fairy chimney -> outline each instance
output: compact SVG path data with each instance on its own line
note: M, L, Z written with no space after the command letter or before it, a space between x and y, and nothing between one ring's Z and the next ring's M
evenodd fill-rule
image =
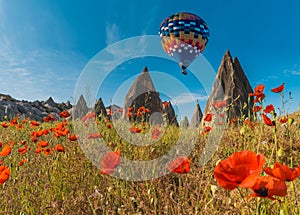
M132 85L127 94L125 98L124 105L124 112L126 112L129 108L133 108L133 113L134 113L141 107L144 106L145 108L150 110L150 113L145 114L145 116L144 120L148 121L151 114L157 112L161 114L163 110L163 106L160 98L159 97L159 93L157 92L156 91L151 78L148 71L147 67L145 67L141 74L138 76ZM134 114L132 120L139 120L139 117L138 117Z
M248 94L253 92L252 88L236 56L233 60L230 53L228 50L227 50L224 56L218 69L218 72L209 98L207 102L204 114L205 116L208 112L212 112L212 110L217 108L212 106L217 101L222 101L226 100L227 115L227 119L229 119L237 117L241 117L241 115L248 116L248 112L249 108L253 106L253 101L248 99Z
M180 123L180 127L187 128L189 127L189 122L187 117L186 115Z
M102 100L102 98L99 98L94 107L94 111L98 117L101 116L102 116L106 117L107 115L106 109Z
M164 104L163 108L166 115L166 117L168 124L172 124L173 125L178 126L178 122L176 116L175 111L171 103L172 102L164 102Z
M83 96L84 95L81 95L77 103L74 108L73 115L74 119L81 118L88 113L89 109L88 110L87 104Z
M197 104L194 111L193 115L190 122L190 126L194 128L198 128L201 122L203 115L202 111L199 104Z

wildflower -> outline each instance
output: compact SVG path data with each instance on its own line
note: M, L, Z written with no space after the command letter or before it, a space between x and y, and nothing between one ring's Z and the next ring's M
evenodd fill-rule
M4 184L5 182L6 181L7 181L10 175L10 169L8 167L4 166L0 166L0 185Z
M45 148L47 149L43 149L42 151L46 157L47 156L51 154L52 154L52 149L50 148Z
M209 113L205 116L204 121L209 122L212 120L212 116L214 116L210 113Z
M20 154L24 154L25 153L28 151L28 147L26 146L23 147L18 149L18 151Z
M273 167L274 168L266 167L264 169L265 173L280 180L285 181L292 181L296 179L300 174L300 164L298 167L294 168L289 168L289 167L278 162L276 162Z
M261 114L266 125L271 126L275 126L275 121L272 121L267 115L263 114Z
M262 93L262 94L257 95L254 100L254 103L260 102L265 98L265 94Z
M141 133L142 129L140 129L136 127L133 127L129 128L129 131L132 133Z
M249 195L248 198L255 197L257 197L268 198L272 200L276 200L277 199L272 196L278 196L283 197L287 195L287 188L285 182L269 176L264 176L260 177L257 177L253 186L250 187L250 188L254 193Z
M253 111L254 112L259 112L262 108L262 106L254 106Z
M6 156L10 154L12 150L10 146L9 145L5 145L0 152L0 156Z
M275 93L279 93L283 91L284 89L284 83L282 83L279 87L273 88L270 90Z
M259 85L254 88L254 93L249 93L249 96L255 96L254 103L259 102L260 102L265 98L265 94L263 93L265 86L262 84Z
M152 132L152 139L155 140L159 138L160 138L160 137L162 133L162 131L158 128L156 126Z
M269 113L273 111L274 111L274 106L271 104L267 106L266 107L264 110L265 113Z
M226 107L226 100L221 101L217 100L213 102L212 105L215 109L219 109L225 107Z
M49 142L47 141L41 141L39 142L38 143L38 147L43 148L43 147L47 147L49 144Z
M28 142L25 140L20 140L20 142L18 142L22 145L24 145Z
M288 118L286 117L281 117L279 120L279 121L281 124L285 124L288 120Z
M70 116L70 113L68 111L65 110L63 111L58 114L61 118L66 118Z
M18 165L18 166L22 166L25 162L28 162L26 161L28 160L24 159L20 161Z
M113 173L115 168L119 165L120 165L120 150L119 150L115 152L110 152L106 153L106 155L102 158L101 163L102 171L101 169L100 173L103 174L109 175Z
M2 125L3 128L7 128L9 126L7 122L3 122Z
M90 133L92 134L88 134L88 139L92 139L101 138L102 137L101 133Z
M65 152L65 150L64 148L61 144L57 144L54 149L55 150L59 152Z
M169 105L169 102L165 101L164 103L163 101L163 106L166 107Z
M17 118L13 118L15 119L10 120L10 126L14 126L18 124L17 120L19 119Z
M184 174L189 172L190 170L190 162L188 158L186 157L179 157L175 159L176 160L171 161L169 165L168 164L168 169L172 172L180 174Z
M254 185L255 179L260 173L265 162L264 156L261 154L256 154L251 151L245 150L243 151L234 153L226 159L218 163L214 171L214 176L220 186L228 190L231 190L239 186L244 187Z
M36 155L37 154L41 153L41 148L39 146L35 151Z
M67 138L71 141L75 141L79 138L74 134L72 134Z
M31 121L30 124L32 127L37 126L39 126L39 122L35 121Z

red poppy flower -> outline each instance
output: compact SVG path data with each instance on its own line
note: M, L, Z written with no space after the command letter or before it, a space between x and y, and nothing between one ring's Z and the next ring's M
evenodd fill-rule
M266 107L264 110L265 113L269 113L273 111L274 111L274 106L271 104L267 106Z
M209 122L212 120L212 116L214 116L210 113L209 113L205 116L204 121Z
M92 134L88 134L88 139L93 139L100 138L103 136L99 133L90 133Z
M36 155L37 154L41 153L41 148L39 146L35 151Z
M0 185L4 184L5 182L6 181L7 181L10 175L10 169L8 167L4 166L0 166Z
M120 150L119 150L115 152L109 152L102 158L101 163L102 171L101 169L100 173L103 174L109 175L113 173L115 168L119 165L120 165Z
M20 140L19 144L20 143L22 145L28 144L27 143L27 141L25 140Z
M261 177L257 177L253 186L250 188L254 193L248 196L248 198L255 197L270 198L268 199L274 200L278 200L272 196L278 196L283 197L287 195L287 188L285 182L269 176L263 176Z
M49 143L48 141L41 141L39 142L38 143L38 147L43 148L41 147L46 147L50 144Z
M218 163L214 171L214 176L220 186L228 190L231 190L239 186L244 187L250 187L254 185L255 179L261 173L262 167L265 163L264 156L261 154L256 154L251 151L245 150L243 151L234 153L226 159Z
M216 100L218 101L214 101L212 104L212 105L215 109L219 109L225 107L226 107L226 100L220 101Z
M159 138L160 138L160 137L162 133L161 129L160 129L156 127L152 132L152 139L155 140Z
M230 125L236 124L237 122L237 118L231 118L229 122Z
M0 167L2 165L3 161L1 159L0 162Z
M265 173L280 180L287 181L292 181L296 179L300 174L300 173L299 169L300 165L296 168L289 168L289 167L278 162L276 162L273 167L274 168L266 167L264 169Z
M5 145L0 152L0 156L6 156L10 154L12 150L10 146L9 145Z
M254 93L257 94L262 94L264 90L265 86L262 84L260 84L254 88Z
M45 156L50 156L48 155L52 154L52 149L50 148L44 148L46 149L42 149L42 153L43 152Z
M68 111L65 110L63 111L58 114L61 118L66 118L70 116L70 113Z
M254 98L254 103L260 102L265 98L265 94L264 93L256 95L255 100Z
M128 108L128 112L132 112L134 109L135 108L132 107Z
M74 134L72 134L67 138L71 141L75 141L79 138Z
M25 159L24 159L20 161L18 165L19 166L23 166L24 163L28 161Z
M169 163L168 168L170 171L175 173L182 174L188 173L190 170L190 162L188 158L186 157L179 157Z
M10 121L10 126L14 126L18 124L17 120L19 119L15 118L11 120Z
M261 114L266 125L271 126L275 126L275 121L272 121L267 115L263 114Z
M25 153L28 151L28 147L26 146L23 147L18 149L18 151L20 154L24 154Z
M48 114L50 115L46 116L43 118L44 122L46 122L55 121L56 119L52 114Z
M111 123L109 123L105 126L109 129L111 129L113 127Z
M35 126L39 126L39 122L35 121L31 121L30 124L30 125L34 127Z
M36 142L40 139L34 136L31 136L31 140L32 142Z
M163 101L163 106L166 107L169 105L169 102L165 101L164 103Z
M279 120L279 121L281 124L285 124L288 120L288 118L286 117L281 117Z
M204 129L205 132L208 132L212 130L212 127L210 126L205 126Z
M259 112L262 108L262 106L254 106L253 111L254 112Z
M55 150L59 152L65 152L65 150L64 148L61 144L57 144L54 149Z
M129 131L132 133L141 133L142 129L140 129L136 127L133 127L129 128Z
M270 90L275 93L279 93L283 91L284 89L284 83L282 83L279 87L273 88Z
M9 126L7 122L3 122L2 125L3 128L7 128Z

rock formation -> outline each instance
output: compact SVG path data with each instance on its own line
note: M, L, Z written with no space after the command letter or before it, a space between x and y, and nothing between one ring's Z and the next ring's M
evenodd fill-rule
M189 122L187 116L183 117L185 118L180 122L180 127L187 128L189 127Z
M194 111L193 115L190 122L190 126L194 128L198 128L201 122L203 115L202 111L199 104L197 104Z
M132 114L133 112L132 120L140 120L140 118L135 114L137 110L141 107L145 107L145 108L150 110L150 113L145 113L143 120L148 121L151 115L151 122L161 122L161 115L165 113L163 105L158 93L155 88L149 73L147 67L145 67L141 74L135 80L128 92L125 98L124 105L124 115L125 117L129 108L133 108ZM175 114L170 109L167 114L169 113L169 117L170 121L176 120Z
M178 126L178 123L174 109L171 103L172 102L164 102L164 111L166 114L166 116L168 124L172 124Z
M96 116L102 116L106 117L107 115L106 109L102 100L102 98L99 98L94 107L94 111L96 114Z
M86 115L89 111L89 107L88 109L87 104L83 96L84 95L81 95L76 105L73 107L72 114L74 118L74 119L81 118Z
M47 116L51 113L54 117L58 118L58 113L59 113L63 110L67 110L69 111L72 106L68 101L67 104L63 103L56 103L51 96L48 100L44 101L35 101L31 102L23 100L22 101L15 99L8 95L0 94L0 120L3 120L5 116L9 119L13 118L17 115L28 117L33 120L43 121L43 117Z
M248 108L251 108L253 104L252 100L248 102L248 94L253 92L252 88L239 62L237 58L232 59L229 51L226 51L225 55L224 55L220 65L218 71L210 96L207 102L206 107L204 112L205 114L212 111L213 107L213 104L226 100L227 115L227 119L238 117L242 115L248 116ZM246 103L247 104L247 108L244 108Z

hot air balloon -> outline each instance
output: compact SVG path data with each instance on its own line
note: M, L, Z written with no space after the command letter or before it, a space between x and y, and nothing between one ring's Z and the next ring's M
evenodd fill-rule
M193 60L203 52L208 42L209 35L209 31L208 27L206 23L203 19L196 15L191 13L185 12L181 12L175 14L168 17L161 23L159 32L161 44L164 50L178 62L182 70L183 74L187 75L186 69L193 61Z

